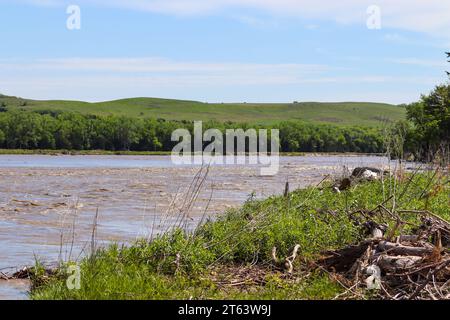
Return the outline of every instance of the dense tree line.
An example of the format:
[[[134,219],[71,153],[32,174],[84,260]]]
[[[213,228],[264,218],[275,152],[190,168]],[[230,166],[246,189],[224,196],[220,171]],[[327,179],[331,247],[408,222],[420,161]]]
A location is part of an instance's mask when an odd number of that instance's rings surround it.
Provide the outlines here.
[[[447,156],[450,155],[450,84],[437,86],[429,95],[423,95],[420,101],[406,106],[407,112],[407,121],[398,122],[391,130],[391,138],[398,141],[392,144],[392,148],[396,150],[395,155],[399,157],[412,157],[417,160],[426,161],[431,161],[437,157]]]
[[[118,151],[122,150],[143,151],[171,151],[177,142],[171,141],[171,134],[175,129],[184,128],[193,133],[193,123],[185,121],[169,121],[149,118],[141,119],[118,116],[100,116],[84,115],[76,113],[43,113],[19,111],[0,112],[0,148],[9,149],[58,149],[81,150],[109,150]],[[211,121],[203,124],[203,129],[216,128],[224,132],[228,129],[268,129],[275,128],[280,130],[280,137],[281,151],[286,152],[357,152],[372,153],[384,152],[383,139],[380,130],[374,128],[342,127],[330,125],[315,125],[297,121],[282,122],[269,128],[265,126],[256,126],[231,122],[225,123]]]
[[[302,122],[283,122],[277,126],[280,130],[280,138],[282,151],[289,152],[349,152],[372,153],[379,153],[384,152],[384,144],[381,130],[374,128],[352,127],[341,127],[330,125],[316,125],[306,124]]]
[[[394,132],[402,137],[403,142],[401,150],[404,154],[413,154],[415,159],[426,161],[430,161],[437,157],[449,156],[450,152],[450,84],[448,83],[439,85],[428,95],[422,95],[420,101],[406,106],[408,122],[401,122],[396,125]],[[446,54],[450,59],[450,53]]]

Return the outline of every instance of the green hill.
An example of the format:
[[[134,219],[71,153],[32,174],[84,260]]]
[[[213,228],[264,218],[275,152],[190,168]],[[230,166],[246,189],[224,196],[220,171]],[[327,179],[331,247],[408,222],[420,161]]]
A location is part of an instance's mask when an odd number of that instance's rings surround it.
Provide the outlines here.
[[[356,102],[326,103],[307,102],[286,104],[280,103],[271,104],[261,103],[205,103],[193,101],[174,100],[153,98],[136,98],[94,103],[75,101],[60,101],[56,100],[40,101],[0,95],[0,105],[10,110],[18,109],[32,111],[72,111],[86,114],[107,115],[111,114],[135,117],[148,117],[161,118],[169,120],[209,120],[243,122],[266,124],[287,120],[302,120],[313,123],[330,123],[343,126],[352,125],[379,126],[388,121],[395,121],[405,118],[405,109],[400,106],[378,103]]]

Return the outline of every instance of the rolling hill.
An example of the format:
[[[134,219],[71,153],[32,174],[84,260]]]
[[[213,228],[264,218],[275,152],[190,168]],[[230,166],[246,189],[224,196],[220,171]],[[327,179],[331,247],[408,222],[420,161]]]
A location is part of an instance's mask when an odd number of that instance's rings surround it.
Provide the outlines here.
[[[25,99],[11,96],[0,95],[0,106],[8,110],[41,111],[68,111],[99,115],[122,115],[132,117],[151,117],[169,120],[209,120],[241,122],[264,124],[269,124],[285,120],[301,120],[313,123],[326,123],[345,126],[353,125],[370,126],[380,126],[387,121],[396,121],[405,118],[405,109],[400,106],[379,103],[357,102],[324,103],[308,102],[286,104],[280,103],[271,104],[263,103],[205,103],[193,101],[176,100],[153,98],[136,98],[94,103],[75,101],[50,100],[46,101]]]

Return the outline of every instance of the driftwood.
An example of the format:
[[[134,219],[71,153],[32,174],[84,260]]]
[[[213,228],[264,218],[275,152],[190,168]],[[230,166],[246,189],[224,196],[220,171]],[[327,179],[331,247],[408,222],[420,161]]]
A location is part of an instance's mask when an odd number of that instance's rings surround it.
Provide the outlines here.
[[[363,176],[365,172],[372,172],[378,175],[381,175],[385,172],[377,168],[369,167],[357,167],[359,168],[355,168],[352,173],[352,177],[354,177],[358,178]]]
[[[369,212],[362,211],[358,212],[361,217],[351,216],[357,226],[363,227],[368,239],[360,243],[337,250],[324,252],[321,257],[316,263],[321,268],[344,277],[351,283],[355,283],[351,286],[353,293],[355,288],[377,290],[380,298],[385,299],[450,299],[450,224],[443,219],[427,211],[409,211],[404,213],[421,215],[422,224],[414,228],[414,234],[404,234],[394,237],[395,233],[401,231],[406,222],[402,220],[398,213],[391,212],[383,206]],[[393,229],[389,231],[387,225],[375,222],[376,215],[382,215],[384,220],[389,219]]]
[[[282,260],[277,257],[277,248],[273,246],[272,253],[272,257],[273,261],[277,267],[282,267],[288,273],[292,273],[294,269],[294,265],[293,264],[296,258],[297,258],[298,252],[300,248],[300,245],[296,245],[293,250],[290,256],[289,256]]]
[[[33,271],[29,268],[25,267],[24,268],[14,273],[12,276],[13,279],[26,279],[30,278],[31,275]]]
[[[418,242],[420,240],[420,236],[414,235],[401,235],[397,237],[396,242],[399,243],[405,242],[414,243]]]
[[[6,274],[2,272],[0,272],[0,280],[8,281],[9,280],[21,280],[30,279],[35,273],[35,268],[33,267],[25,267],[11,274]],[[43,270],[43,272],[46,276],[50,276],[55,275],[59,272],[57,268],[47,268]]]
[[[423,258],[419,256],[398,256],[382,255],[377,259],[376,264],[380,269],[386,272],[395,272],[407,270],[417,266],[423,261]]]
[[[343,272],[348,271],[367,250],[370,246],[377,242],[375,240],[368,240],[358,245],[349,246],[345,248],[335,251],[329,251],[324,253],[324,257],[318,260],[318,264],[324,267],[329,270],[337,272]]]
[[[369,181],[381,179],[382,176],[386,173],[382,170],[376,168],[366,167],[359,167],[354,169],[351,175],[338,180],[333,186],[333,190],[338,193],[349,189],[353,186],[361,182],[365,181]]]
[[[378,249],[381,251],[388,251],[389,255],[410,256],[415,256],[424,257],[424,256],[432,254],[434,249],[431,247],[414,247],[403,245],[399,243],[393,243],[386,241],[381,241],[378,245]]]

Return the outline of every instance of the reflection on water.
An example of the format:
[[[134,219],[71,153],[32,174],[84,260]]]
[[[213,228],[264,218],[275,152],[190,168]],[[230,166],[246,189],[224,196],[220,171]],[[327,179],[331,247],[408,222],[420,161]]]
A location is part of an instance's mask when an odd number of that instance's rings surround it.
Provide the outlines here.
[[[98,229],[98,240],[100,244],[110,242],[127,242],[166,230],[169,225],[177,220],[177,209],[199,167],[179,167],[172,164],[169,156],[0,156],[0,268],[17,267],[33,264],[35,255],[47,263],[57,261],[59,257],[77,259],[90,240],[95,212],[99,208]],[[280,172],[274,177],[263,177],[259,175],[259,168],[255,166],[213,166],[192,209],[189,220],[192,226],[196,225],[205,211],[212,217],[228,208],[239,206],[252,194],[259,198],[283,192],[286,180],[289,180],[291,189],[304,187],[321,181],[325,175],[340,173],[344,167],[371,166],[379,167],[388,165],[387,159],[380,157],[354,156],[306,156],[302,157],[281,157]],[[23,292],[0,281],[0,297],[21,298]],[[173,214],[167,215],[168,210]]]

